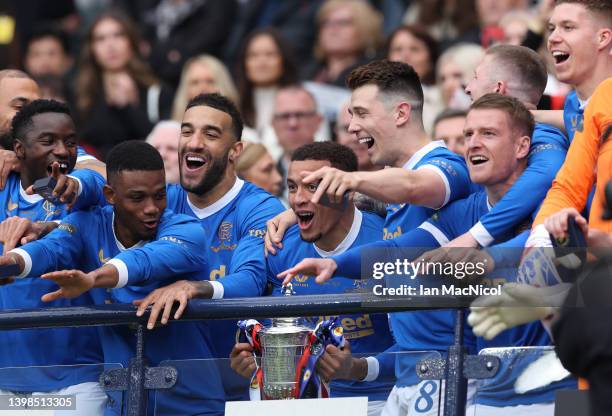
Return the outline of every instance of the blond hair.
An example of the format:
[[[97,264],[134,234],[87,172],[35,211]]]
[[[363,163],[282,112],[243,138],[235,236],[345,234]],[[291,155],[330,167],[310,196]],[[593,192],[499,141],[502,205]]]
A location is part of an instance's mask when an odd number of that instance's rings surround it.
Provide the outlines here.
[[[377,49],[382,43],[382,14],[364,0],[329,0],[322,5],[317,15],[317,22],[319,30],[327,17],[331,12],[340,7],[349,6],[352,10],[354,21],[360,38],[359,54],[375,54]],[[314,53],[315,57],[321,62],[325,61],[325,53],[320,44],[320,36],[315,46]]]
[[[206,66],[212,72],[218,92],[222,95],[230,99],[235,105],[239,105],[239,98],[237,90],[232,78],[226,66],[219,60],[213,56],[207,54],[203,54],[191,58],[184,64],[178,88],[173,102],[172,115],[173,120],[181,121],[187,104],[189,100],[187,96],[187,74],[192,65],[198,64]]]
[[[257,143],[249,143],[245,142],[245,145],[241,154],[236,163],[235,168],[237,175],[241,177],[243,173],[250,169],[253,165],[267,153],[267,149],[264,145]]]

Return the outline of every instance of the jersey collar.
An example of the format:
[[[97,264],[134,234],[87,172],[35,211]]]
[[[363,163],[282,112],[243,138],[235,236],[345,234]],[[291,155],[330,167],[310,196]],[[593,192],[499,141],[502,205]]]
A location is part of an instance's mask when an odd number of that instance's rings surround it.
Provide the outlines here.
[[[222,197],[218,200],[212,204],[204,208],[199,208],[192,204],[188,196],[186,196],[187,202],[189,206],[194,213],[199,219],[203,219],[213,215],[218,212],[230,203],[238,194],[241,190],[244,184],[243,180],[237,177],[235,182],[231,189]]]
[[[20,197],[27,202],[31,204],[33,204],[43,200],[43,197],[37,194],[28,195],[25,191],[22,184],[21,179],[19,182],[19,189]]]
[[[413,170],[417,163],[421,161],[423,157],[433,150],[439,147],[446,147],[444,141],[440,140],[436,141],[433,141],[424,146],[412,155],[412,156],[403,166],[404,169],[409,170]]]
[[[119,241],[116,235],[114,227],[115,223],[115,215],[113,211],[112,222],[112,226],[111,226],[116,245],[121,252],[134,248],[139,248],[145,245],[146,241],[142,240],[138,242],[132,246],[127,248]]]
[[[354,217],[349,231],[345,237],[335,249],[331,251],[326,251],[321,249],[317,247],[315,243],[312,243],[315,250],[321,257],[325,258],[341,254],[351,247],[355,241],[359,233],[361,226],[363,217],[362,212],[355,208],[354,211]]]

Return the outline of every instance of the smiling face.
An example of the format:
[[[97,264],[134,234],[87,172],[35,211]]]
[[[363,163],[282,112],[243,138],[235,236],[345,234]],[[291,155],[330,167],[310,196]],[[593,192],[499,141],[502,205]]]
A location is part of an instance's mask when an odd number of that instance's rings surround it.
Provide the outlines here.
[[[22,174],[30,183],[38,179],[51,175],[53,163],[58,162],[62,174],[70,173],[75,166],[77,154],[77,141],[74,122],[68,114],[48,112],[34,115],[31,120],[31,125],[27,127],[21,137],[17,137],[15,143],[15,153],[21,162]]]
[[[181,134],[179,144],[179,156],[180,180],[182,187],[188,191],[200,195],[207,193],[221,182],[227,170],[229,154],[237,140],[234,136],[232,128],[232,120],[230,115],[222,111],[206,106],[195,106],[186,110],[181,127]]]
[[[550,33],[547,46],[554,60],[555,71],[558,79],[563,82],[576,86],[587,81],[591,76],[600,52],[598,42],[601,26],[597,20],[583,5],[572,3],[563,3],[554,8],[548,27]]]
[[[311,200],[317,188],[316,184],[303,184],[301,172],[306,171],[313,171],[326,166],[331,166],[329,161],[306,160],[304,161],[292,161],[289,166],[287,180],[288,196],[290,206],[297,216],[301,237],[304,241],[311,242],[316,242],[331,231],[339,222],[343,212],[340,210],[312,203]]]
[[[353,90],[349,110],[352,117],[347,131],[357,136],[358,142],[368,145],[368,154],[373,164],[380,166],[395,165],[397,154],[396,147],[402,144],[395,140],[396,130],[396,122],[393,109],[389,109],[387,104],[383,102],[377,86],[372,84],[368,84]]]
[[[107,18],[100,21],[93,30],[91,44],[92,51],[96,61],[105,71],[116,71],[123,70],[132,57],[133,52],[131,48],[129,40],[123,28],[119,22],[111,18]]]
[[[155,170],[153,171],[121,171],[109,178],[109,183],[104,189],[106,198],[114,207],[116,232],[119,239],[124,246],[129,247],[142,240],[150,240],[154,238],[162,215],[166,207],[166,194],[165,175],[163,170]]]
[[[464,133],[466,144],[465,158],[469,169],[470,177],[473,182],[486,186],[498,185],[505,182],[515,174],[519,165],[519,160],[524,150],[521,146],[520,134],[516,133],[512,125],[510,118],[504,111],[496,109],[474,109],[469,111],[465,122]]]

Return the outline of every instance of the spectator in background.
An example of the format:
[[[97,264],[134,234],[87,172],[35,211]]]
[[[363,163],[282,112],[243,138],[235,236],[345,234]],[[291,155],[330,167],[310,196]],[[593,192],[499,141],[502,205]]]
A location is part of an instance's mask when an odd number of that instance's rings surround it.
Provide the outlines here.
[[[167,84],[175,88],[178,84],[182,68],[188,59],[203,53],[219,56],[232,26],[236,9],[236,0],[215,1],[197,0],[186,1],[164,0],[157,0],[144,2],[124,2],[134,18],[144,22],[144,32],[150,44],[150,53],[149,58],[151,66],[159,77]]]
[[[48,27],[43,27],[33,33],[28,41],[25,53],[24,66],[27,73],[36,78],[47,76],[63,77],[72,65],[72,59],[70,55],[68,40],[64,34]]]
[[[433,140],[443,140],[450,151],[463,156],[465,155],[465,138],[463,132],[465,121],[467,114],[466,110],[459,110],[447,109],[441,113],[435,118],[433,126]]]
[[[275,29],[267,28],[252,32],[245,40],[240,54],[236,79],[238,85],[240,100],[240,110],[246,126],[256,129],[257,133],[261,136],[263,132],[271,123],[274,110],[274,102],[277,90],[281,87],[293,84],[298,80],[297,68],[289,48],[280,35]]]
[[[437,83],[441,93],[443,103],[446,108],[461,109],[465,109],[469,108],[471,101],[464,91],[465,86],[472,77],[477,66],[483,57],[484,51],[480,46],[471,44],[459,44],[448,49],[440,56],[437,66]]]
[[[534,17],[526,10],[511,10],[502,17],[499,22],[499,25],[503,32],[504,36],[501,43],[519,46],[521,46],[526,39],[530,23]]]
[[[387,53],[387,59],[394,61],[403,62],[412,66],[420,78],[423,90],[424,98],[423,123],[427,132],[431,134],[431,127],[436,116],[443,108],[442,101],[439,90],[436,86],[436,77],[435,70],[438,57],[438,48],[437,41],[427,32],[425,28],[418,26],[401,26],[393,32],[388,38],[386,47]]]
[[[404,24],[418,24],[424,27],[428,28],[429,32],[440,44],[442,51],[456,43],[456,39],[471,30],[478,27],[478,22],[474,0],[457,0],[453,1],[441,0],[414,0],[410,5],[405,15],[404,20]]]
[[[192,58],[187,61],[184,66],[182,72],[179,85],[174,98],[172,113],[172,120],[181,121],[188,101],[200,94],[216,92],[228,98],[238,105],[240,101],[236,87],[229,72],[223,63],[213,56],[204,54]]]
[[[280,175],[273,159],[263,145],[258,143],[254,143],[246,144],[236,164],[236,172],[239,177],[256,185],[274,195],[278,196],[282,188],[282,176]]]
[[[168,119],[173,95],[171,91],[161,86],[138,52],[139,40],[134,29],[134,23],[118,12],[110,11],[102,14],[95,20],[86,35],[80,59],[74,102],[79,116],[79,126],[83,140],[95,147],[103,159],[112,146],[127,139],[145,139],[154,124],[161,119]]]
[[[166,183],[179,183],[180,176],[179,173],[178,146],[181,130],[181,124],[173,120],[165,120],[157,123],[145,141],[155,147],[162,157],[164,163]]]
[[[279,144],[283,152],[277,164],[278,170],[283,177],[281,194],[285,202],[288,200],[285,186],[289,164],[294,151],[300,147],[315,141],[315,134],[322,122],[322,118],[317,109],[316,101],[312,94],[300,85],[292,85],[279,90],[275,100],[274,113],[272,124]]]
[[[345,87],[345,78],[351,70],[375,57],[376,50],[381,45],[382,29],[382,15],[365,0],[329,0],[320,8],[317,19],[319,29],[317,41],[314,52],[317,62],[305,71],[304,78],[317,82],[330,84],[341,87]]]

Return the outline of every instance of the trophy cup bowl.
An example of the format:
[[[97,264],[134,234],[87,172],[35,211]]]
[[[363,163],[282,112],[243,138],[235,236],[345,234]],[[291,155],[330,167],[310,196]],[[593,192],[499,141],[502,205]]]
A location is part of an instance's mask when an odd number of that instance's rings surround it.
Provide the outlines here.
[[[271,326],[264,329],[258,334],[262,349],[262,357],[261,361],[263,376],[263,400],[283,400],[295,398],[296,380],[296,368],[303,354],[308,342],[308,336],[311,332],[311,329],[301,324],[299,320],[294,318],[273,318]]]

